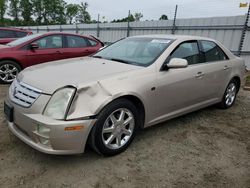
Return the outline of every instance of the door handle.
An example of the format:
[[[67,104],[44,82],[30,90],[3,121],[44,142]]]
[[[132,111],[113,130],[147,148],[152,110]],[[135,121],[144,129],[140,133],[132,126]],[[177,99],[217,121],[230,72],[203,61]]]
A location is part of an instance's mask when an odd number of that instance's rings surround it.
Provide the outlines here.
[[[197,78],[202,78],[205,74],[203,72],[199,72],[194,76]]]
[[[230,69],[229,68],[226,64],[223,69],[226,70]]]
[[[61,54],[63,53],[60,51],[56,51],[56,53]]]

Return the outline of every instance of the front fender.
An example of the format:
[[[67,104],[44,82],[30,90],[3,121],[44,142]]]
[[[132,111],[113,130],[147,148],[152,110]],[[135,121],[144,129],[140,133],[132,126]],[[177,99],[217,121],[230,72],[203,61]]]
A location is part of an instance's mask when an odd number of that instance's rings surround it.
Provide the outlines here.
[[[142,97],[136,93],[127,91],[125,93],[124,91],[116,92],[107,89],[99,82],[95,83],[93,83],[83,87],[79,86],[78,87],[77,92],[70,108],[67,118],[69,120],[75,119],[79,119],[89,117],[96,115],[107,105],[114,100],[124,96],[130,95],[134,96],[138,98],[144,103],[144,101]]]

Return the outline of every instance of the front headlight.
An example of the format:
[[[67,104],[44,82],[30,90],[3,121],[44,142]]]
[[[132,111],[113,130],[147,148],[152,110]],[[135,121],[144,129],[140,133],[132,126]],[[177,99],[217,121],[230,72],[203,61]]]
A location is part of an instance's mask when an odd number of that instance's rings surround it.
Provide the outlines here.
[[[44,110],[43,115],[51,117],[55,119],[62,120],[66,118],[67,113],[70,103],[73,98],[76,91],[76,88],[72,87],[66,87],[58,90],[54,93],[46,106]]]

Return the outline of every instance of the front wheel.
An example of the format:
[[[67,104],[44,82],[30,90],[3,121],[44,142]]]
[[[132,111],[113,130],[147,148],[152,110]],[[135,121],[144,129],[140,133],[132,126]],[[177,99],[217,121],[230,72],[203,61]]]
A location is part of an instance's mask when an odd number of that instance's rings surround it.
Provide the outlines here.
[[[90,136],[90,141],[92,148],[102,155],[109,156],[115,155],[120,153],[128,147],[132,141],[135,135],[138,125],[138,112],[135,106],[129,101],[125,99],[118,99],[107,106],[102,110],[98,117],[98,119],[94,126]]]
[[[239,89],[239,87],[237,81],[233,79],[234,80],[231,80],[227,87],[222,100],[219,105],[221,108],[226,109],[232,107],[236,99],[237,93]]]

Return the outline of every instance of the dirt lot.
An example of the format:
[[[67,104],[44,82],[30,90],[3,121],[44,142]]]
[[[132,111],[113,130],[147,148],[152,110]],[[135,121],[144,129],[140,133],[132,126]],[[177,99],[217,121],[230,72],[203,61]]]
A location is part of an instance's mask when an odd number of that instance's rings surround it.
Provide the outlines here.
[[[93,187],[188,187],[250,187],[250,91],[241,91],[234,107],[228,110],[220,110],[212,107],[166,122],[155,127],[144,130],[139,133],[133,143],[126,152],[114,157],[104,158],[96,154],[88,149],[85,154],[74,156],[52,156],[40,153],[34,150],[17,139],[8,132],[3,115],[3,101],[8,87],[0,86],[0,187]]]

